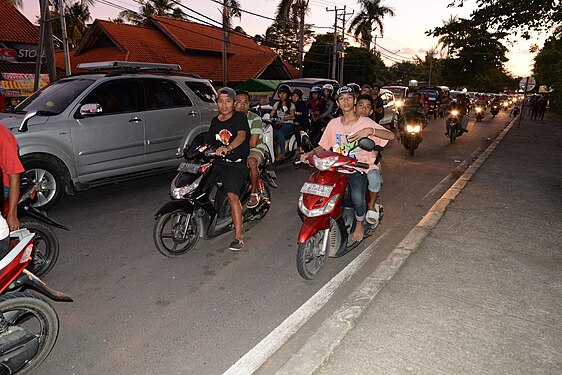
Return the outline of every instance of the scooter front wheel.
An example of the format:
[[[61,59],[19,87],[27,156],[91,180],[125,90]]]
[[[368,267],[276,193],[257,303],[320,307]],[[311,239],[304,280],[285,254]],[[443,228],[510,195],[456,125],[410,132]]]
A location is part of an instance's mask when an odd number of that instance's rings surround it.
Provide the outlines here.
[[[166,257],[176,257],[188,252],[195,247],[199,239],[198,230],[198,224],[193,215],[189,214],[182,210],[178,210],[163,215],[158,218],[155,224],[153,232],[153,240],[158,251]]]
[[[33,241],[34,241],[31,263],[27,267],[30,272],[37,276],[42,276],[46,274],[54,267],[59,255],[59,242],[54,231],[50,227],[43,223],[36,220],[25,217],[23,217],[20,222],[21,227],[26,228],[31,232],[35,234]]]
[[[298,243],[297,260],[297,268],[300,276],[307,280],[312,280],[323,268],[325,266],[327,255],[326,253],[322,253],[324,240],[324,231],[320,231],[313,235],[313,236],[303,243]]]

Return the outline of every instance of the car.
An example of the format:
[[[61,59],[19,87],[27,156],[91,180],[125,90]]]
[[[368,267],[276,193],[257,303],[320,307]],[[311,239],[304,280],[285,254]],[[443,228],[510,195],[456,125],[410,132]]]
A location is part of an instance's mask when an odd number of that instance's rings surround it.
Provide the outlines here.
[[[80,64],[79,68],[87,69],[88,73],[75,75],[56,81],[33,94],[14,108],[13,112],[0,120],[7,127],[15,134],[19,145],[20,158],[28,176],[37,181],[38,190],[37,207],[46,210],[54,207],[66,193],[70,194],[96,186],[152,174],[177,167],[179,162],[175,155],[194,140],[201,141],[208,130],[211,120],[217,114],[216,103],[216,91],[208,80],[192,75],[174,74],[179,65],[111,61],[95,63]]]
[[[404,101],[408,96],[408,94],[410,90],[408,86],[403,86],[394,85],[390,86],[384,86],[381,88],[389,90],[393,93],[396,100],[399,100]]]
[[[444,113],[444,110],[441,105],[441,102],[445,95],[442,89],[438,87],[434,88],[429,87],[427,88],[423,88],[417,91],[418,93],[425,94],[429,95],[429,105],[428,116],[432,114],[436,120],[439,116],[443,117]]]
[[[398,120],[396,112],[396,101],[394,93],[388,89],[381,88],[379,96],[383,99],[384,116],[379,122],[380,125],[387,126],[393,129],[396,125]]]

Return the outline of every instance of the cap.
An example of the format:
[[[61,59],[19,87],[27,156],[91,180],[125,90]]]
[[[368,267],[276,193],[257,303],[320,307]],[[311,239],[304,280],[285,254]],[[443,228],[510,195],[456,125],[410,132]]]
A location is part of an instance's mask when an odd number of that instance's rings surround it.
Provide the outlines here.
[[[223,87],[218,90],[217,95],[220,96],[221,94],[225,94],[234,101],[236,100],[236,93],[232,88],[228,87]]]
[[[288,85],[284,84],[283,84],[278,87],[278,92],[284,92],[290,95],[291,93],[291,89]]]
[[[345,94],[349,94],[353,95],[355,94],[353,88],[344,85],[337,90],[336,99],[340,97],[341,95]]]

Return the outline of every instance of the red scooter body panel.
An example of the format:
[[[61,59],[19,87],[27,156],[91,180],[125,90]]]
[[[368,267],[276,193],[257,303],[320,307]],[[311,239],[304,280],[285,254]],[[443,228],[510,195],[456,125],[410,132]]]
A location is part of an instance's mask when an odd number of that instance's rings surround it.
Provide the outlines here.
[[[297,239],[297,243],[303,243],[310,239],[313,235],[322,230],[328,229],[330,226],[330,215],[324,215],[319,217],[307,218],[305,219],[302,225]]]
[[[28,247],[33,246],[33,241],[31,241],[7,266],[0,270],[0,293],[2,293],[23,271],[27,266],[31,260],[30,253],[27,255],[27,259],[22,260],[22,256],[26,256],[25,251]]]

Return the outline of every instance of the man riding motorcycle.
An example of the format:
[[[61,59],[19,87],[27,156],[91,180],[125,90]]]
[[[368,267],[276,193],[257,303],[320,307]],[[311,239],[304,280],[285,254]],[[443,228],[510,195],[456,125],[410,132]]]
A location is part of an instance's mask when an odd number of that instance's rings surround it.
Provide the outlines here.
[[[457,110],[459,114],[459,120],[463,131],[468,132],[467,128],[468,120],[468,116],[467,116],[469,104],[469,100],[465,94],[459,94],[456,99],[456,101],[451,103],[449,111]],[[450,128],[451,124],[451,118],[449,117],[446,121],[446,131],[445,135],[449,135]]]

